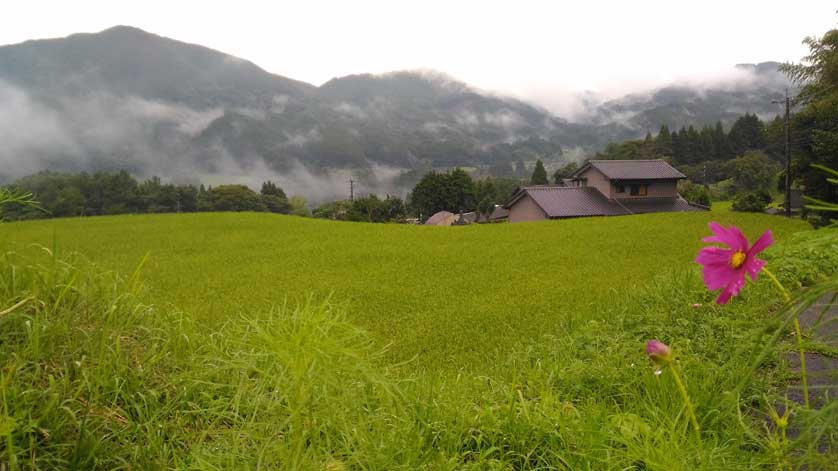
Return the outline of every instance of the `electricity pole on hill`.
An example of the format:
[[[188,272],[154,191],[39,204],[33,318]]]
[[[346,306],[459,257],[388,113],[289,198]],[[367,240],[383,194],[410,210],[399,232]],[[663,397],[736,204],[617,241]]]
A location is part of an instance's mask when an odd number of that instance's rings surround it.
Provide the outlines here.
[[[350,201],[353,202],[354,202],[354,185],[355,181],[351,178],[349,179],[350,187]]]
[[[784,148],[786,160],[785,181],[785,198],[784,208],[786,217],[791,217],[791,165],[790,142],[790,99],[788,95],[788,89],[786,89],[785,99],[780,101],[774,99],[772,103],[785,105],[784,123],[785,133],[785,144]]]

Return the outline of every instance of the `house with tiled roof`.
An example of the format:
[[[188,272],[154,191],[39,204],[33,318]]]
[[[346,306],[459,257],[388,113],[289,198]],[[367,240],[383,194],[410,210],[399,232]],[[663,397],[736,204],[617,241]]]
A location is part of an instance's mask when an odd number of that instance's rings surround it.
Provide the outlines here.
[[[580,167],[564,185],[550,185],[528,186],[519,188],[503,206],[509,211],[508,221],[515,222],[580,217],[628,215],[655,212],[695,211],[708,209],[688,202],[677,193],[678,181],[687,177],[663,160],[591,160]]]

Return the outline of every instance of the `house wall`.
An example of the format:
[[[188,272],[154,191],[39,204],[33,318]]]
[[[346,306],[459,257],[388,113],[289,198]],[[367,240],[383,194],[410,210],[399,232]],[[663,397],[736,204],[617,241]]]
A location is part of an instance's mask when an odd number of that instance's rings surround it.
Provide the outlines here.
[[[547,218],[546,214],[535,202],[529,195],[525,195],[509,208],[509,223],[542,220]]]
[[[613,199],[611,184],[609,179],[601,172],[593,167],[589,167],[586,171],[578,176],[587,179],[587,186],[596,188],[598,190],[609,199]]]
[[[653,198],[668,197],[673,198],[677,196],[677,180],[658,180],[650,182],[646,182],[647,186],[647,195],[643,196],[638,195],[633,197],[630,193],[630,187],[631,183],[624,184],[625,188],[624,193],[616,193],[616,185],[612,184],[610,190],[612,195],[608,198],[630,199],[647,198]],[[643,183],[641,180],[636,183]]]

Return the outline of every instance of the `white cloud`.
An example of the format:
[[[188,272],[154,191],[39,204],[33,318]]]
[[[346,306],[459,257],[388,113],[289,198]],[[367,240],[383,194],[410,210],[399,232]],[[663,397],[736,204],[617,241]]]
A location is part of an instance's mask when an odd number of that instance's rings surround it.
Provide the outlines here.
[[[232,9],[227,3],[150,0],[140,3],[81,0],[74,2],[13,2],[3,7],[4,18],[15,18],[0,27],[0,44],[21,42],[28,39],[63,36],[77,32],[96,32],[118,24],[133,25],[161,35],[211,47],[244,58],[272,72],[320,85],[335,76],[425,68],[444,71],[479,88],[518,93],[532,88],[575,91],[590,90],[608,95],[614,90],[630,91],[742,62],[796,61],[807,52],[800,42],[805,36],[820,34],[835,26],[835,5],[822,1],[798,2],[791,8],[765,0],[676,2],[670,0],[558,2],[550,0],[524,0],[513,3],[497,0],[394,2],[385,0],[268,2],[241,0]]]

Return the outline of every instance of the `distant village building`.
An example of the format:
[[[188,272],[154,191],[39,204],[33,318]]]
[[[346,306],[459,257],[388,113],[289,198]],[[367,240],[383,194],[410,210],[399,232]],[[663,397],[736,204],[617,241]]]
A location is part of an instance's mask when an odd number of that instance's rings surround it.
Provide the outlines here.
[[[495,205],[492,213],[487,216],[483,214],[478,215],[478,212],[463,212],[456,214],[446,211],[440,211],[431,216],[425,223],[425,225],[447,226],[456,225],[465,225],[475,223],[500,222],[505,221],[509,215],[509,210],[500,205]]]
[[[425,225],[445,226],[449,226],[453,224],[457,221],[458,215],[455,214],[448,211],[439,211],[431,216],[426,220]]]
[[[657,212],[690,211],[706,210],[706,208],[690,204],[677,193],[677,182],[687,177],[663,160],[592,160],[585,164],[564,182],[565,186],[551,185],[520,187],[504,205],[509,211],[509,222],[518,222],[563,218],[624,215]]]
[[[457,224],[462,225],[476,223],[499,222],[507,220],[509,215],[509,210],[500,205],[495,205],[494,209],[488,216],[484,214],[479,214],[473,211],[472,212],[462,213],[458,215]]]

